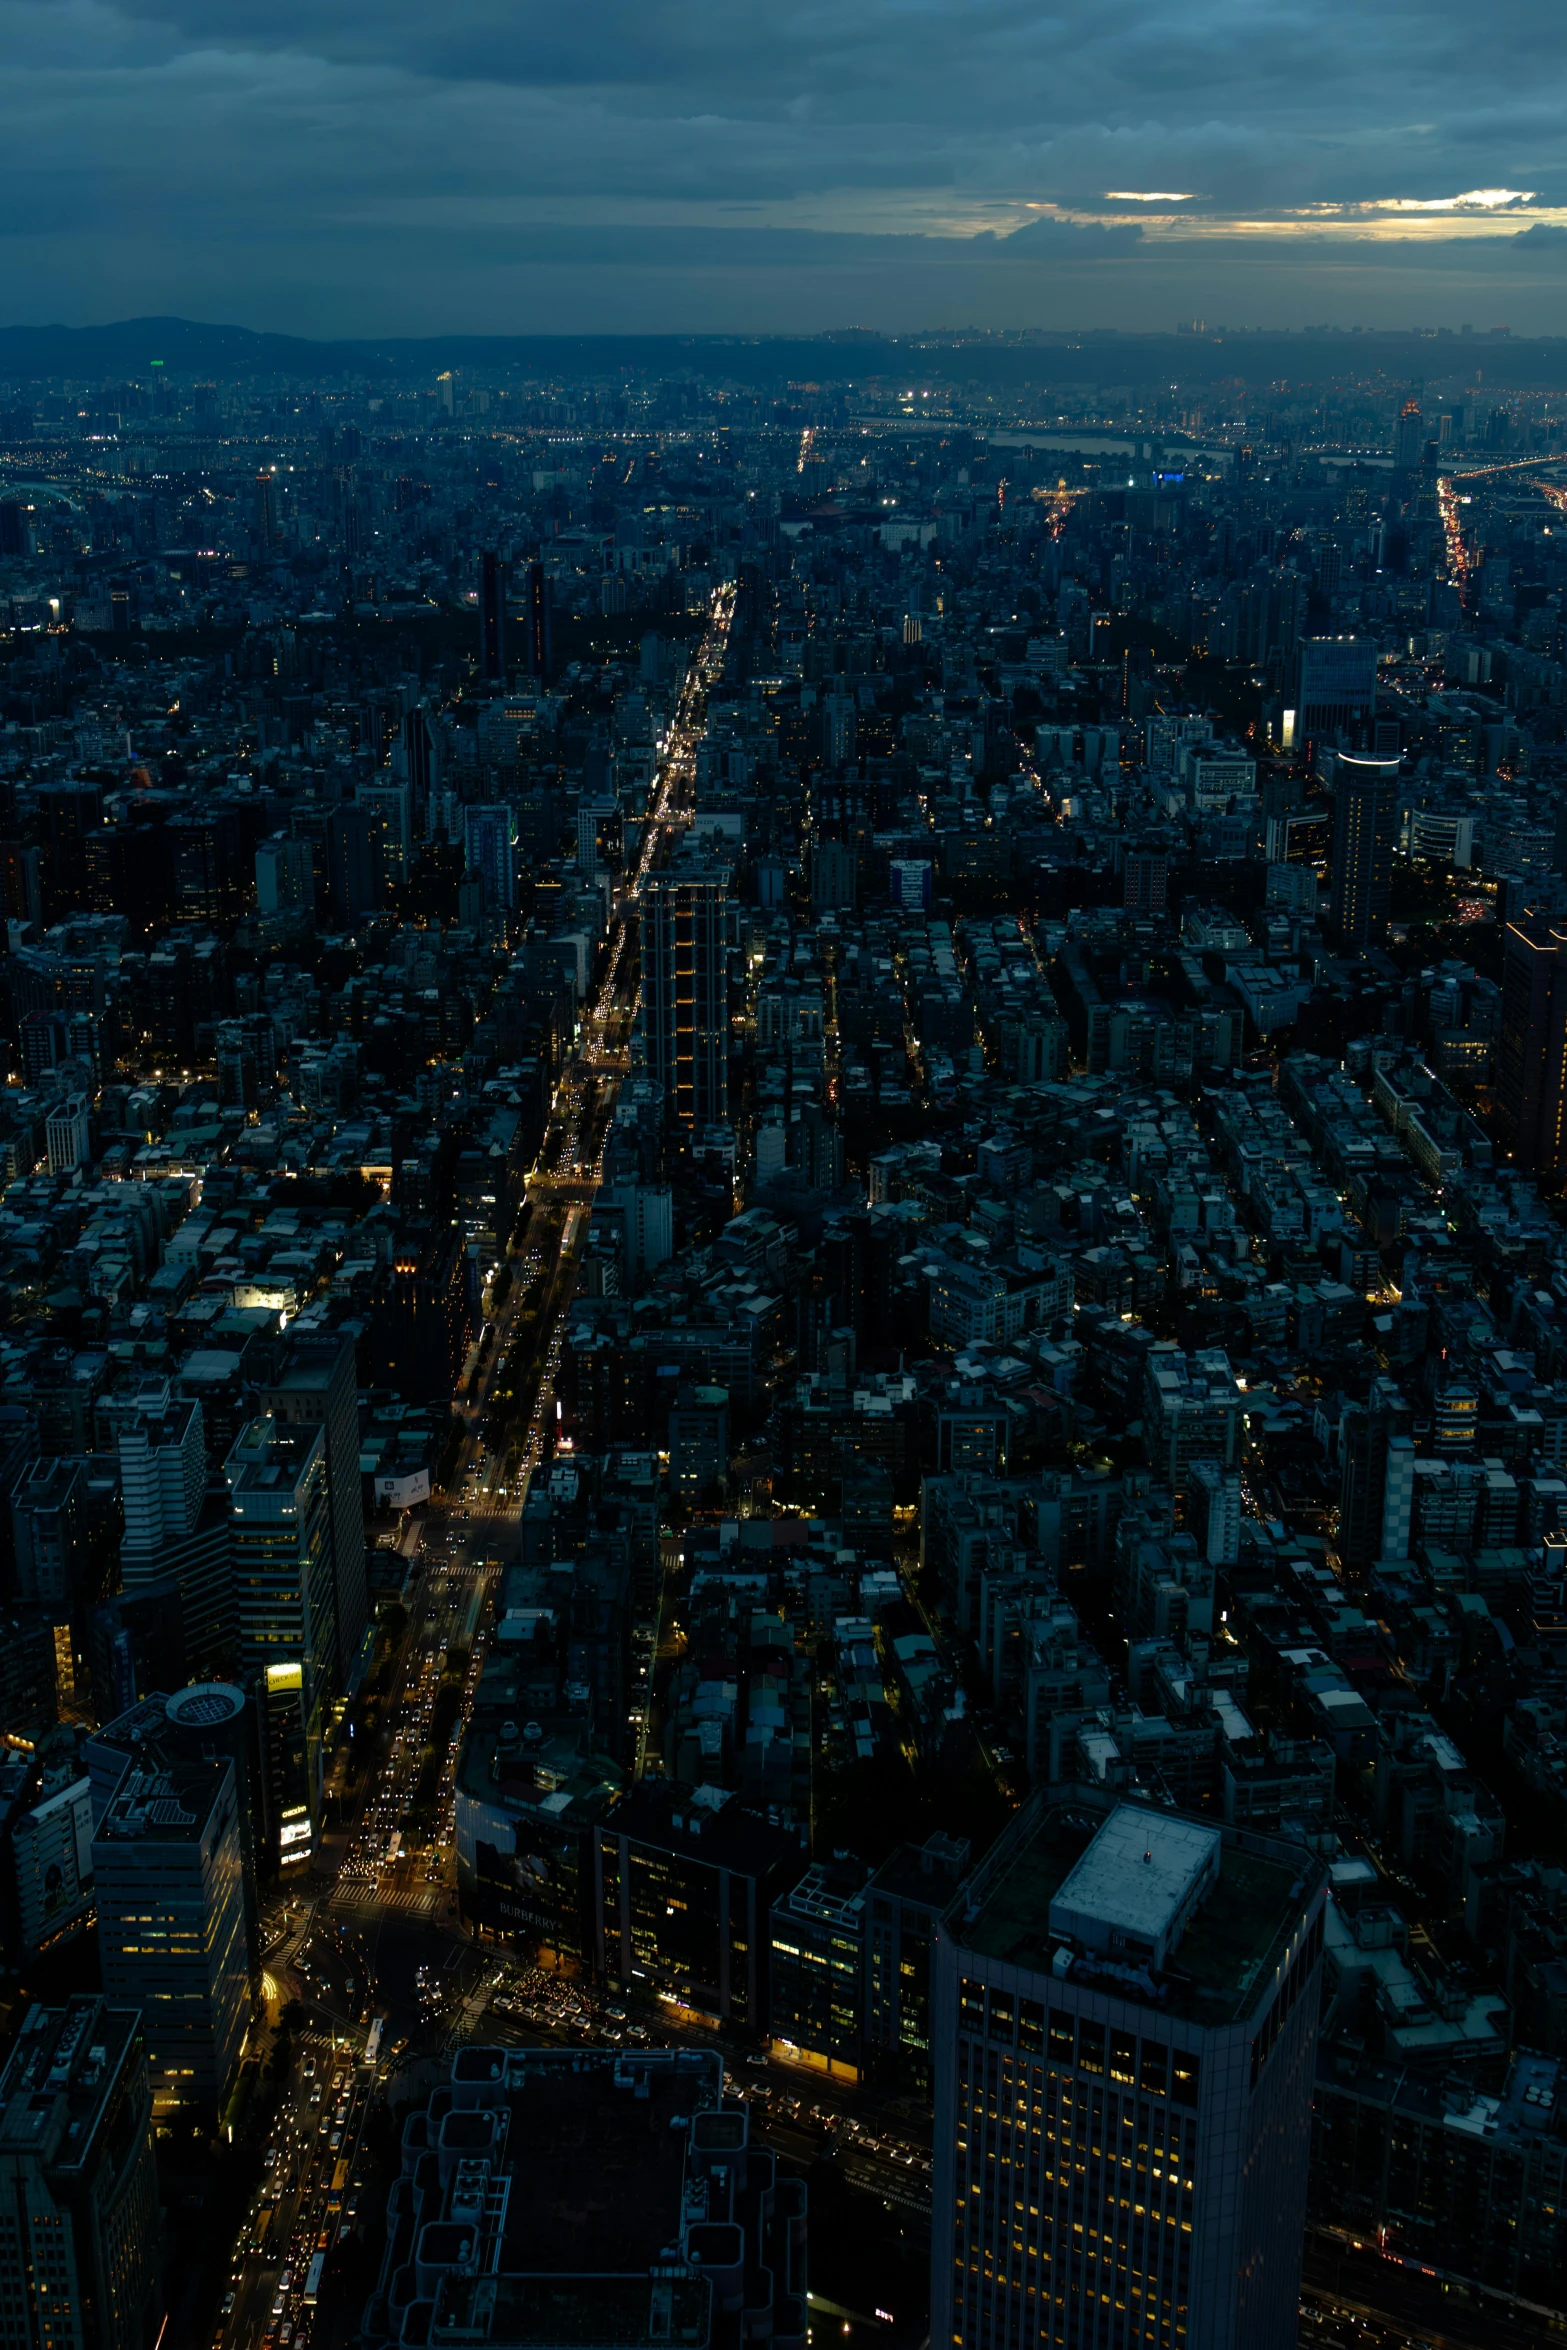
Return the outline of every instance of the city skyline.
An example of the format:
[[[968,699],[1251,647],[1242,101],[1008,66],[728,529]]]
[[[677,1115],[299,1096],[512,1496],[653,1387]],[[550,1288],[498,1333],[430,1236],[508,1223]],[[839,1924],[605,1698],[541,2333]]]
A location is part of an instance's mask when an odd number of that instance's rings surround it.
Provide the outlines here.
[[[1238,332],[687,336],[272,337],[170,316],[0,332],[0,2299],[31,2343],[82,2311],[81,2349],[301,2350],[613,2341],[644,2350],[1084,2350],[1354,2350],[1545,2349],[1567,2275],[1567,345],[1476,314],[1442,332]],[[1511,235],[1515,195],[1421,218]],[[1171,208],[1195,171],[1140,190]]]

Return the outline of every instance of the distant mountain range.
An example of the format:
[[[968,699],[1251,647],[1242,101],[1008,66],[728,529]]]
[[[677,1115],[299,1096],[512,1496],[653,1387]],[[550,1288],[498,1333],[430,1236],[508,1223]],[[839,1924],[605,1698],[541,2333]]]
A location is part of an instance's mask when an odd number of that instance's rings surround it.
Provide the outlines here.
[[[1173,372],[1187,382],[1238,376],[1255,385],[1281,377],[1296,383],[1375,373],[1411,383],[1480,374],[1486,386],[1509,389],[1567,383],[1567,340],[1481,334],[1208,332],[1168,336],[1092,333],[1049,340],[931,335],[891,339],[867,332],[814,337],[628,336],[508,337],[458,336],[321,341],[175,318],[144,318],[82,328],[13,326],[0,329],[0,377],[15,380],[67,377],[144,379],[156,362],[172,373],[221,377],[348,377],[427,380],[447,368],[503,369],[550,378],[630,371],[666,376],[688,369],[767,387],[808,380],[842,382],[907,374],[917,353],[919,374],[933,380],[1022,386],[1030,382],[1136,382]]]

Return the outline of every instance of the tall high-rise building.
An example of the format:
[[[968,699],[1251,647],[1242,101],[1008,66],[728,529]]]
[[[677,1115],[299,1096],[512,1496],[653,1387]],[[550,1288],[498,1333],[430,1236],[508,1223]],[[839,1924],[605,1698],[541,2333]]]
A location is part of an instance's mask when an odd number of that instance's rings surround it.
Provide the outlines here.
[[[1528,908],[1506,926],[1494,1102],[1503,1134],[1518,1164],[1547,1173],[1559,1172],[1567,1163],[1567,922]]]
[[[506,675],[506,615],[507,567],[497,551],[488,548],[481,553],[480,599],[480,651],[481,675],[488,682],[504,684]]]
[[[1373,638],[1350,636],[1306,638],[1301,642],[1293,741],[1297,746],[1312,738],[1332,737],[1346,730],[1357,730],[1370,721],[1374,709],[1377,653]]]
[[[1189,1522],[1201,1548],[1203,1557],[1215,1566],[1233,1566],[1238,1562],[1242,1506],[1241,1473],[1214,1460],[1193,1460],[1186,1499]]]
[[[1369,1402],[1346,1407],[1340,1435],[1341,1473],[1337,1546],[1342,1567],[1350,1574],[1363,1574],[1383,1559],[1395,1561],[1407,1558],[1413,1511],[1414,1455],[1412,1438],[1398,1427],[1398,1408],[1402,1400],[1397,1390],[1375,1382]]]
[[[864,2077],[884,2089],[929,2099],[931,2088],[931,1958],[940,1917],[951,1904],[969,1864],[970,1844],[937,1832],[917,1848],[901,1844],[876,1870],[866,1889],[864,1944],[865,1969],[863,2033]]]
[[[274,1857],[263,1745],[264,1727],[257,1701],[234,1683],[197,1683],[179,1688],[170,1697],[154,1690],[98,1729],[85,1743],[89,1802],[89,1860],[91,1831],[102,1819],[129,1765],[138,1761],[145,1770],[180,1761],[231,1762],[235,1775],[244,1881],[247,1958],[253,1992],[260,1992],[259,1884]]]
[[[297,839],[280,834],[262,842],[255,851],[256,908],[261,916],[271,918],[295,915],[307,919],[313,916],[315,903],[315,875],[312,843],[307,839]]]
[[[385,885],[380,828],[369,810],[351,802],[334,808],[327,820],[325,834],[329,918],[348,929],[379,910],[384,901]]]
[[[1250,1835],[1092,1789],[1045,1789],[1019,1814],[941,1924],[935,1950],[932,2003],[935,2097],[931,2342],[936,2350],[1178,2350],[1284,2350],[1296,2340],[1326,1881],[1324,1865],[1297,1843]]]
[[[1340,753],[1335,762],[1330,921],[1346,944],[1361,949],[1380,943],[1386,936],[1393,860],[1398,828],[1398,780],[1401,758]]]
[[[440,745],[424,707],[419,705],[404,714],[399,745],[394,754],[394,763],[399,755],[409,790],[409,821],[412,838],[424,838],[428,828],[428,813],[432,795],[439,787],[441,766]]]
[[[369,1617],[354,1340],[346,1332],[325,1330],[295,1333],[289,1340],[283,1369],[261,1390],[260,1406],[282,1428],[320,1428],[324,1433],[334,1629],[333,1694],[345,1691],[366,1634]]]
[[[1425,435],[1421,410],[1416,400],[1411,398],[1403,404],[1395,424],[1392,453],[1395,471],[1408,473],[1419,470],[1424,455]]]
[[[229,1759],[156,1762],[138,1757],[128,1765],[96,1826],[92,1849],[105,1994],[143,2011],[155,2105],[161,2110],[184,2104],[220,2109],[232,2085],[249,2026],[250,1994],[239,1803],[234,1765]]]
[[[1393,1562],[1407,1560],[1410,1556],[1416,1465],[1414,1439],[1408,1432],[1389,1431],[1384,1467],[1383,1498],[1379,1558]]]
[[[644,1018],[648,1074],[662,1087],[666,1116],[694,1130],[727,1122],[729,1111],[729,912],[726,886],[721,879],[687,879],[667,875],[654,878],[644,899],[642,958]]]
[[[1133,849],[1127,851],[1123,871],[1123,904],[1128,911],[1141,914],[1160,914],[1164,912],[1167,900],[1169,857],[1164,850]]]
[[[530,674],[541,683],[548,683],[553,673],[553,642],[551,585],[541,560],[529,564],[527,579],[528,666]]]
[[[326,1465],[328,1444],[322,1427],[285,1427],[270,1415],[251,1421],[240,1433],[227,1462],[241,1674],[268,1691],[271,1800],[286,1858],[308,1855],[322,1780],[322,1750],[331,1699],[338,1691],[332,1532]]]
[[[463,808],[463,836],[465,871],[482,879],[486,913],[503,918],[517,907],[516,816],[508,804],[472,804]]]
[[[613,798],[593,797],[585,794],[579,802],[577,817],[577,862],[579,870],[585,877],[596,878],[604,868],[604,836],[616,813]]]
[[[857,2080],[863,2068],[866,1871],[862,1863],[846,1861],[815,1864],[771,1910],[770,1928],[768,2028],[773,2046],[831,2075]]]
[[[157,1556],[182,1541],[196,1522],[206,1481],[206,1468],[201,1407],[197,1401],[174,1401],[167,1381],[147,1381],[138,1392],[136,1417],[120,1430],[118,1445],[125,1530],[124,1549],[135,1556],[145,1553]]]
[[[69,1746],[28,1755],[11,1750],[0,1769],[0,1942],[13,1962],[19,1955],[25,1963],[86,1929],[92,1920],[94,1905],[91,1851],[92,1819],[90,1784]]]
[[[1354,1405],[1346,1412],[1340,1440],[1340,1490],[1337,1545],[1342,1566],[1351,1573],[1364,1573],[1376,1562],[1380,1532],[1386,1433],[1380,1416],[1364,1405]]]
[[[357,788],[355,805],[365,811],[374,833],[374,851],[384,880],[399,884],[406,874],[414,840],[411,786],[405,776],[379,771],[375,783],[363,783]]]
[[[89,1165],[91,1157],[91,1107],[88,1096],[72,1093],[48,1111],[45,1123],[47,1163],[50,1176],[71,1172]]]
[[[25,1604],[45,1608],[54,1622],[68,1621],[82,1583],[86,1560],[86,1477],[82,1461],[51,1457],[30,1462],[12,1488],[10,1504],[16,1595]]]
[[[224,1650],[234,1635],[234,1611],[227,1516],[219,1497],[209,1505],[203,1419],[199,1401],[174,1398],[168,1380],[145,1380],[137,1392],[134,1415],[122,1422],[117,1436],[124,1518],[121,1564],[122,1589],[133,1595],[172,1576],[179,1584],[185,1640],[190,1653],[202,1659]]]
[[[760,2031],[767,2015],[768,1908],[771,1900],[799,1870],[798,1844],[791,1834],[736,1801],[699,1805],[677,1781],[640,1780],[596,1831],[594,1861],[597,1964],[606,1977],[625,1986],[646,1986],[678,2006],[724,2024]]]
[[[150,2350],[162,2321],[161,2230],[147,2055],[142,2019],[134,2008],[83,1994],[56,2008],[31,2007],[0,2077],[0,2341],[14,2350]]]

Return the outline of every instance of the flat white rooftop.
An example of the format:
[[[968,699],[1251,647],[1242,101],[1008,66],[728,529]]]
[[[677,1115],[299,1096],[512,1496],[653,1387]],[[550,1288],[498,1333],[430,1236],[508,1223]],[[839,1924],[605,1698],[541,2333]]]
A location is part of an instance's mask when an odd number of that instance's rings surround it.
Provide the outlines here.
[[[1218,1874],[1222,1842],[1219,1832],[1187,1819],[1131,1805],[1120,1805],[1113,1811],[1054,1895],[1050,1908],[1051,1930],[1096,1950],[1161,1965],[1196,1906]]]

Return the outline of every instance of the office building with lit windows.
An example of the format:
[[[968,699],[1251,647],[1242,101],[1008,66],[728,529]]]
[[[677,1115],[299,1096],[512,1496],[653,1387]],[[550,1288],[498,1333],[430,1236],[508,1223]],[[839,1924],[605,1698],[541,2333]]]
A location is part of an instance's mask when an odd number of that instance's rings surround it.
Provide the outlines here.
[[[662,1089],[666,1116],[695,1131],[727,1121],[729,1113],[729,906],[726,885],[720,878],[686,878],[670,874],[655,876],[646,893],[643,927],[643,1005],[648,1073]]]
[[[90,1801],[90,1833],[102,1820],[128,1766],[134,1762],[146,1768],[182,1761],[231,1761],[235,1772],[244,1881],[248,1967],[253,1991],[259,1995],[261,1973],[260,1884],[277,1866],[276,1831],[271,1819],[268,1777],[263,1751],[265,1724],[257,1698],[234,1684],[195,1683],[168,1695],[154,1691],[92,1734],[83,1750]]]
[[[798,1837],[716,1789],[694,1789],[651,1777],[635,1784],[597,1831],[595,1890],[599,1972],[607,1980],[657,1996],[708,2021],[760,2032],[766,2024],[770,1905],[802,1871]]]
[[[199,1659],[224,1653],[233,1636],[233,1603],[227,1516],[220,1494],[208,1497],[204,1420],[200,1401],[175,1397],[167,1379],[149,1379],[140,1384],[133,1411],[123,1418],[118,1430],[118,1455],[125,1524],[121,1556],[122,1587],[127,1593],[140,1594],[172,1577],[177,1581],[187,1644]]]
[[[249,2023],[251,2003],[245,1919],[243,1854],[235,1769],[229,1759],[161,1762],[138,1760],[129,1764],[94,1831],[92,1848],[104,1990],[112,2000],[142,2010],[154,2102],[160,2112],[182,2104],[220,2111],[234,2082]]]
[[[1387,934],[1393,861],[1399,822],[1398,780],[1401,758],[1339,753],[1334,764],[1334,813],[1329,921],[1346,945],[1361,950],[1384,943]]]
[[[517,905],[517,828],[515,815],[509,804],[500,803],[467,805],[462,812],[465,871],[483,882],[483,903],[487,913],[500,918],[513,913]]]
[[[969,1842],[937,1833],[919,1847],[899,1846],[875,1871],[866,1890],[864,1945],[865,1979],[863,2032],[865,2077],[880,2088],[929,2100],[931,2085],[931,1960],[937,1926],[969,1864]]]
[[[60,2007],[30,2007],[0,2075],[0,2338],[9,2350],[147,2350],[162,2336],[161,2227],[146,2044],[136,2008],[91,1995],[73,1997]]]
[[[290,1332],[281,1367],[260,1393],[260,1407],[280,1429],[322,1431],[332,1577],[334,1693],[341,1693],[349,1684],[367,1636],[369,1617],[354,1340],[347,1332],[323,1329]]]
[[[273,1815],[282,1823],[283,1858],[303,1858],[297,1820],[302,1802],[314,1817],[329,1702],[336,1692],[336,1617],[325,1429],[318,1425],[285,1426],[268,1414],[246,1424],[228,1455],[231,1542],[242,1675],[267,1691],[269,1769]]]
[[[1294,739],[1297,745],[1314,738],[1331,738],[1347,730],[1357,731],[1371,720],[1375,707],[1377,648],[1373,638],[1350,635],[1307,638],[1301,642],[1298,663]]]
[[[867,1871],[857,1862],[816,1863],[772,1912],[770,1963],[770,2025],[772,2046],[782,2055],[834,2076],[857,2080],[863,2069],[865,1889]]]
[[[504,685],[506,676],[506,630],[508,579],[506,563],[497,550],[487,549],[481,552],[480,591],[480,672],[486,682]]]
[[[1297,1844],[1237,1832],[1095,1789],[1055,1788],[1033,1798],[959,1896],[937,1932],[932,1994],[935,2106],[931,2343],[945,2350],[1281,2350],[1296,2339],[1325,1895],[1324,1865]]]

